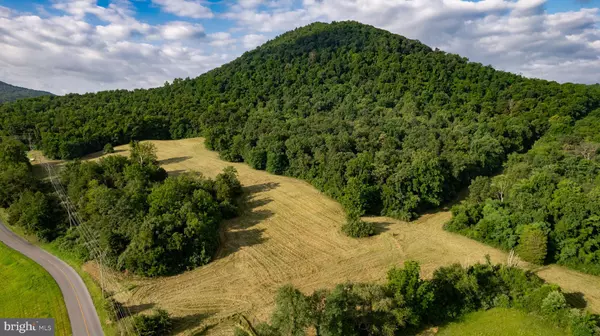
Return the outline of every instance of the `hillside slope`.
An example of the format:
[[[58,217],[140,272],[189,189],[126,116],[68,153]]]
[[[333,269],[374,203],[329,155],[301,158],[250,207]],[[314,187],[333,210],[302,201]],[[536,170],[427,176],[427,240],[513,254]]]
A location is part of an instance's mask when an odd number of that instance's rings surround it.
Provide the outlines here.
[[[14,86],[0,81],[0,104],[6,102],[14,101],[18,99],[29,98],[43,96],[48,95],[52,95],[51,93],[43,91],[32,90],[30,89]]]
[[[579,119],[600,105],[600,86],[566,84],[528,79],[470,62],[464,58],[432,49],[416,41],[355,22],[340,22],[329,24],[317,23],[286,33],[230,63],[193,79],[179,80],[160,88],[149,90],[117,91],[20,101],[0,107],[0,127],[4,133],[33,133],[47,156],[71,159],[101,149],[106,143],[121,144],[134,139],[174,139],[205,135],[208,148],[219,151],[225,160],[247,162],[254,168],[304,179],[342,203],[350,215],[381,214],[403,219],[409,219],[454,197],[457,191],[479,175],[488,175],[497,171],[510,153],[527,150],[548,128],[550,118],[556,115]]]

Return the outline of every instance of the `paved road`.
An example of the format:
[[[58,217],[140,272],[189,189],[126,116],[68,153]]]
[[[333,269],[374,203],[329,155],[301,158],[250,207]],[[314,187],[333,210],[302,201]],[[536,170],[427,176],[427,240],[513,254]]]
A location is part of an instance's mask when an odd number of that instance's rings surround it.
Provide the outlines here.
[[[23,254],[36,262],[49,272],[58,284],[62,292],[66,305],[72,328],[73,336],[100,336],[104,335],[97,313],[95,309],[90,295],[84,283],[78,274],[69,266],[66,263],[36,246],[29,243],[11,231],[0,221],[0,241]]]

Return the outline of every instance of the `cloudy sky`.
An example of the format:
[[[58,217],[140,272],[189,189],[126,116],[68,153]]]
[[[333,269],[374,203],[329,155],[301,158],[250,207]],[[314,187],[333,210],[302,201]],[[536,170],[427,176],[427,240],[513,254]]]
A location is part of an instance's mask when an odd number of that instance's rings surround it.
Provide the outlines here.
[[[475,61],[527,76],[566,82],[600,83],[600,0],[297,0],[0,0],[0,80],[16,85],[45,90],[58,94],[125,88],[155,87],[178,77],[193,77],[234,59],[243,53],[288,30],[317,21],[356,20],[412,38],[449,52],[461,54]]]

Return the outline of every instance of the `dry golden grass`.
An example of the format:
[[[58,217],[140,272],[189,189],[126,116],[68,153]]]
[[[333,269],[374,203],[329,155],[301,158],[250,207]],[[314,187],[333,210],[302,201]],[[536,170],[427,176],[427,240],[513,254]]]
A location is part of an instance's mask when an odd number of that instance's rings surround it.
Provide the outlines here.
[[[169,310],[174,316],[180,318],[180,334],[190,334],[202,330],[211,335],[231,335],[236,313],[242,313],[254,322],[267,320],[272,309],[274,294],[281,285],[290,283],[308,293],[316,289],[330,287],[345,281],[383,281],[390,267],[411,259],[420,261],[424,276],[430,276],[437,267],[454,263],[469,264],[483,260],[487,253],[494,262],[505,262],[508,256],[503,252],[461,236],[444,231],[442,225],[452,217],[448,211],[425,215],[415,222],[407,223],[383,217],[370,218],[380,233],[368,239],[352,239],[341,234],[339,229],[345,219],[341,205],[322,194],[306,182],[255,170],[244,164],[233,164],[220,160],[217,153],[205,150],[202,138],[173,141],[154,141],[163,167],[172,174],[188,171],[197,171],[214,178],[225,166],[233,165],[238,171],[246,196],[246,207],[239,217],[225,223],[222,234],[223,244],[216,260],[207,265],[177,276],[155,279],[122,279],[132,289],[125,299],[126,305],[143,309],[156,306]],[[585,275],[556,266],[550,266],[538,271],[542,277],[561,286],[567,291],[584,293],[590,309],[600,313],[600,282],[597,277]],[[116,148],[121,154],[126,154],[126,146]],[[93,265],[87,269],[94,274]]]

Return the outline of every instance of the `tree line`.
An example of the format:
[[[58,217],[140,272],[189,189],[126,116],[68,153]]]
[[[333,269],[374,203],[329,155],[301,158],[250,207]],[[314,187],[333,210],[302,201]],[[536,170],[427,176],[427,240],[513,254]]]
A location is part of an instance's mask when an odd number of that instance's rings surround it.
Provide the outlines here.
[[[254,168],[304,179],[343,204],[350,217],[348,232],[368,235],[370,230],[353,219],[364,214],[381,214],[402,219],[410,219],[455,197],[458,190],[477,176],[496,173],[511,153],[526,151],[551,127],[551,117],[579,120],[600,105],[600,86],[565,84],[525,78],[471,62],[464,58],[432,49],[418,42],[355,22],[340,22],[329,24],[317,23],[286,33],[232,62],[193,79],[178,79],[157,89],[128,91],[122,90],[31,99],[0,105],[0,131],[7,134],[32,134],[39,147],[50,157],[70,159],[101,150],[107,143],[115,145],[143,139],[176,139],[204,135],[208,147],[219,152],[222,158],[235,162],[244,161]]]
[[[564,329],[566,333],[575,336],[591,336],[600,335],[600,316],[572,307],[558,286],[546,283],[534,274],[515,267],[491,264],[488,259],[487,263],[464,267],[458,264],[438,268],[431,279],[421,279],[419,264],[413,261],[406,261],[403,268],[393,268],[389,270],[386,284],[362,283],[343,283],[330,290],[318,290],[308,296],[289,285],[282,287],[275,297],[275,307],[269,322],[252,327],[255,335],[262,336],[288,336],[319,335],[327,336],[392,335],[415,335],[428,326],[438,326],[457,319],[470,312],[497,307],[519,309],[544,319],[551,324]],[[235,336],[247,336],[248,332],[238,327]]]
[[[600,108],[579,121],[567,116],[555,116],[551,118],[548,132],[527,153],[511,155],[505,165],[502,174],[492,177],[477,177],[470,185],[468,199],[452,208],[453,219],[446,225],[447,229],[506,250],[515,249],[523,259],[538,264],[557,263],[600,276]]]
[[[82,233],[82,228],[73,225],[51,186],[35,178],[23,144],[17,140],[6,138],[0,142],[0,201],[3,207],[8,207],[9,224],[18,226],[44,240],[53,241],[61,248],[77,254],[84,260],[95,257],[88,249],[89,239],[97,240],[105,263],[117,270],[148,276],[169,275],[208,263],[214,255],[219,245],[219,224],[223,220],[237,215],[237,199],[243,193],[235,168],[228,167],[214,179],[207,178],[198,173],[187,173],[176,176],[168,176],[165,170],[159,166],[153,144],[132,142],[130,157],[116,155],[108,156],[95,161],[69,161],[60,172],[60,181],[78,212],[81,225],[85,226],[88,235]]]

